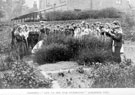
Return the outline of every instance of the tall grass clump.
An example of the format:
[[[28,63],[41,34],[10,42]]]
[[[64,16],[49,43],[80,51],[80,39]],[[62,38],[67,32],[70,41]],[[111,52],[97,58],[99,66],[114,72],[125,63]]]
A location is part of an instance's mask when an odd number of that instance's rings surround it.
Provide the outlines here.
[[[98,63],[103,63],[111,60],[112,59],[111,54],[111,53],[106,50],[101,49],[103,50],[95,49],[91,51],[93,52],[90,52],[90,49],[83,49],[79,54],[78,60],[79,58],[79,63],[80,65],[84,65],[84,62],[86,66],[87,64],[89,66],[94,64],[92,63],[100,62]]]
[[[82,43],[81,47],[78,52],[79,52],[77,58],[78,56],[77,60],[78,59],[80,64],[85,63],[85,65],[92,65],[93,61],[94,63],[98,62],[102,63],[108,61],[112,61],[112,54],[110,48],[109,49],[105,47],[108,47],[108,43],[103,41],[102,40],[97,38],[90,35],[89,36],[85,36],[84,38],[80,40],[81,45]]]
[[[41,64],[52,63],[60,61],[71,61],[69,60],[75,61],[79,61],[80,63],[80,65],[84,62],[88,64],[94,62],[103,62],[109,60],[111,57],[111,52],[110,54],[109,50],[103,48],[106,46],[101,40],[96,38],[96,37],[91,36],[87,36],[79,39],[77,39],[73,37],[63,37],[59,35],[48,36],[44,41],[44,44],[42,48],[34,54],[34,57],[35,61],[41,65]]]
[[[70,52],[68,52],[68,49],[65,45],[61,44],[53,43],[47,46],[45,46],[34,55],[36,55],[34,59],[35,59],[35,61],[41,65],[44,64],[48,63],[52,63],[60,61],[69,61],[70,57],[70,53],[69,55]]]

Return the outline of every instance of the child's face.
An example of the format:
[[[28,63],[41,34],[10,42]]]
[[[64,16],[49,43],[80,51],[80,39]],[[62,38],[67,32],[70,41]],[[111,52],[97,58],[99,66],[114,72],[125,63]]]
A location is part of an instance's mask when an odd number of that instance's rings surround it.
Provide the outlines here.
[[[109,29],[109,26],[105,24],[104,28]]]

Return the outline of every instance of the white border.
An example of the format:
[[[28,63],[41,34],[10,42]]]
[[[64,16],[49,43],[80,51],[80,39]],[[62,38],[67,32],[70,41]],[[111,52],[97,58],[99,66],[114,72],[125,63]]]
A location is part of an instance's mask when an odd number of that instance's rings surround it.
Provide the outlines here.
[[[131,88],[117,89],[114,88],[110,89],[52,89],[54,90],[50,89],[12,89],[14,90],[10,89],[6,89],[0,90],[0,95],[135,95],[135,89]]]

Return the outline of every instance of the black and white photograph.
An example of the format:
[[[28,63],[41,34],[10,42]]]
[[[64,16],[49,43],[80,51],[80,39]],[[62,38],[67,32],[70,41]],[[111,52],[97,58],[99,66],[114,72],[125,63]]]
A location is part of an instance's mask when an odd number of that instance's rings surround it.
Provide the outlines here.
[[[67,89],[107,89],[105,88],[114,89],[135,88],[135,0],[0,0],[0,89]]]

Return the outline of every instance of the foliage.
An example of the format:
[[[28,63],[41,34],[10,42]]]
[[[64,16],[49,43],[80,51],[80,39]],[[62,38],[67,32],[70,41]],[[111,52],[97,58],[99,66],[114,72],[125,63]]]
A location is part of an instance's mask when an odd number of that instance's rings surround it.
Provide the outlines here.
[[[128,87],[133,88],[135,87],[135,67],[131,65],[127,65],[122,63],[120,64],[116,64],[112,63],[114,64],[109,63],[108,65],[103,65],[96,69],[94,69],[93,73],[95,81],[94,82],[92,86],[92,88],[130,88]]]
[[[66,36],[61,33],[54,34],[54,33],[50,35],[46,37],[45,36],[44,43],[45,46],[52,44],[53,43],[63,44],[64,43],[64,39],[66,39]]]
[[[114,8],[105,8],[107,9],[103,9],[98,12],[99,17],[97,18],[120,18],[121,16],[121,15],[120,11]]]
[[[105,42],[103,41],[99,38],[94,37],[94,36],[89,35],[87,36],[86,36],[82,39],[80,40],[81,46],[78,52],[79,52],[77,58],[79,62],[80,65],[84,63],[86,64],[84,65],[92,65],[93,63],[94,61],[94,63],[98,62],[102,63],[106,61],[112,61],[112,54],[110,48],[109,49],[105,47],[108,47],[109,42]]]
[[[52,63],[60,61],[67,61],[71,60],[78,61],[82,63],[83,62],[87,63],[87,66],[89,63],[96,62],[103,62],[109,60],[111,60],[112,57],[111,56],[110,50],[104,50],[107,45],[102,42],[101,40],[95,37],[88,35],[90,36],[86,36],[81,39],[77,39],[73,37],[67,37],[59,35],[50,35],[52,36],[48,36],[44,41],[44,44],[42,48],[34,55],[35,57],[35,61],[41,65],[42,64],[48,63]]]
[[[67,37],[62,35],[64,34],[53,34],[51,35],[50,35],[44,39],[44,44],[42,48],[42,49],[39,50],[34,56],[35,61],[41,65],[41,64],[52,63],[60,61],[68,61],[75,58],[78,53],[80,45],[79,40],[72,38],[74,37]]]
[[[126,26],[131,28],[135,25],[135,21],[132,15],[130,14],[125,14],[123,18],[123,19],[126,23]]]
[[[67,47],[69,52],[68,54],[70,54],[71,61],[72,60],[76,60],[77,57],[81,48],[82,44],[82,42],[78,39],[76,39],[72,37],[66,37],[64,40],[64,41],[63,45],[64,43]]]
[[[90,52],[90,49],[83,49],[80,54],[78,60],[79,60],[79,64],[82,65],[84,65],[83,63],[85,63],[85,65],[89,65],[93,65],[93,63],[99,62],[100,63],[104,63],[105,61],[109,61],[107,62],[111,61],[112,55],[111,57],[111,53],[106,50],[101,49],[103,50],[95,49],[97,50],[92,50],[92,52]]]
[[[122,20],[123,18],[122,24],[124,35],[124,39],[127,40],[134,41],[134,40],[135,36],[134,38],[135,34],[134,32],[135,28],[134,26],[135,24],[135,19],[132,15],[127,13],[128,14],[124,14]]]
[[[8,58],[7,56],[4,60],[1,56],[0,61],[0,71],[2,71],[11,70],[12,62],[13,62],[12,58],[8,56]]]
[[[0,89],[2,89],[3,88],[3,84],[1,78],[0,80]]]
[[[60,61],[69,61],[70,57],[71,56],[67,53],[69,53],[68,49],[65,45],[61,44],[53,43],[49,45],[44,47],[35,54],[34,60],[40,64],[40,65],[43,64],[48,63],[52,63]]]
[[[4,16],[4,11],[0,10],[0,18],[3,18]]]
[[[86,19],[90,19],[91,17],[91,19],[106,18],[120,18],[121,16],[121,14],[117,9],[113,8],[105,8],[107,9],[97,10],[86,10],[77,12],[75,11],[66,11],[60,12],[62,11],[49,12],[46,14],[45,15],[46,18],[44,18],[48,21],[63,20],[71,20]]]
[[[51,81],[47,79],[43,79],[45,78],[38,76],[40,75],[35,73],[38,71],[34,71],[36,70],[32,67],[31,67],[26,63],[22,61],[21,62],[17,62],[12,65],[12,69],[11,72],[7,73],[5,73],[3,79],[5,89],[6,88],[50,88],[51,86]]]
[[[72,20],[70,19],[74,20],[76,16],[76,14],[72,11],[66,11],[64,12],[57,11],[53,12],[50,12],[46,14],[46,19],[50,21],[57,20]]]

